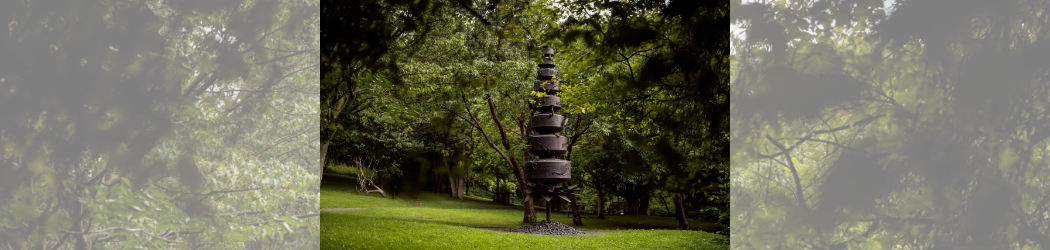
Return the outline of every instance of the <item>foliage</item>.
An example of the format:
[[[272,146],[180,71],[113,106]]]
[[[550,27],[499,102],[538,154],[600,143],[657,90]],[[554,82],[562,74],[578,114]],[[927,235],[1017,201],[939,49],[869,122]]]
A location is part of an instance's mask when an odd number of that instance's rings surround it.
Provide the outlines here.
[[[316,189],[317,175],[308,170],[317,168],[312,138],[317,138],[317,87],[317,3],[308,1],[211,1],[207,2],[107,1],[46,1],[20,2],[3,2],[0,12],[9,22],[9,31],[0,36],[0,118],[0,213],[0,243],[9,248],[91,249],[96,248],[298,248],[317,244]]]
[[[560,1],[562,7],[554,10],[560,15],[567,16],[567,20],[556,24],[543,37],[565,48],[567,53],[560,54],[570,82],[564,100],[572,105],[568,110],[572,113],[595,112],[609,118],[616,133],[606,134],[630,138],[627,147],[642,151],[643,161],[652,166],[651,172],[665,172],[667,188],[687,197],[704,196],[706,209],[720,210],[720,220],[724,227],[728,227],[728,183],[729,127],[729,57],[728,30],[721,27],[729,22],[727,1],[625,1],[621,3],[593,1]]]
[[[724,229],[728,227],[728,42],[728,30],[708,28],[728,21],[727,1],[697,4],[690,1],[632,1],[622,6],[602,5],[600,1],[428,1],[363,1],[351,3],[335,3],[324,19],[333,21],[330,44],[323,44],[322,62],[334,68],[322,70],[323,146],[330,138],[331,152],[324,159],[338,160],[359,156],[382,158],[389,166],[404,171],[404,176],[389,177],[403,186],[410,182],[440,190],[442,175],[469,176],[491,190],[496,179],[509,180],[504,187],[521,188],[523,180],[516,168],[532,157],[525,150],[530,116],[536,113],[527,108],[529,97],[543,95],[531,90],[541,45],[552,45],[555,49],[562,87],[563,113],[570,121],[563,135],[573,138],[568,158],[575,165],[573,185],[591,180],[587,168],[605,168],[608,173],[630,169],[628,178],[608,179],[609,187],[639,188],[639,199],[660,189],[685,199],[689,217],[711,214],[707,219],[721,220]],[[611,137],[623,139],[624,152],[635,152],[632,161],[618,161],[612,165],[599,165],[594,159],[603,148],[596,146]],[[464,160],[470,174],[458,175],[454,166]],[[370,25],[346,21],[347,17]],[[381,13],[406,13],[402,15],[385,15]],[[469,157],[456,157],[458,151]],[[335,112],[347,108],[351,113]],[[339,100],[353,100],[352,105]]]
[[[1046,105],[1050,67],[1046,14],[1048,1],[1010,1],[1000,2],[921,0],[892,1],[772,1],[768,3],[733,3],[733,19],[740,32],[734,39],[732,201],[734,247],[742,249],[801,248],[818,249],[1034,249],[1050,247],[1046,180],[1047,140]]]

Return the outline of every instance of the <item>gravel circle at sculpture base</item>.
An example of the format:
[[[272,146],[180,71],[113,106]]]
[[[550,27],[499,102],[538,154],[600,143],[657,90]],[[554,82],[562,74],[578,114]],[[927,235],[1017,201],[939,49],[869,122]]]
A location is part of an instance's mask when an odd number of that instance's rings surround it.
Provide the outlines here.
[[[561,223],[554,221],[549,221],[545,220],[530,225],[515,229],[507,230],[513,232],[536,234],[549,235],[585,235],[586,233],[575,229],[571,227]]]

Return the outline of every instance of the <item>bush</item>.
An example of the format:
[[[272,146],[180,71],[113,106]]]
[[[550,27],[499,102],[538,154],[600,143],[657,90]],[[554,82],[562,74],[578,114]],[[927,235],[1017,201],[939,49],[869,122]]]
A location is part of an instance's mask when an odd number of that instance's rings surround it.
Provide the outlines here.
[[[356,168],[350,166],[345,164],[339,163],[329,163],[327,167],[327,171],[333,173],[351,176],[355,177],[357,176],[357,172]]]

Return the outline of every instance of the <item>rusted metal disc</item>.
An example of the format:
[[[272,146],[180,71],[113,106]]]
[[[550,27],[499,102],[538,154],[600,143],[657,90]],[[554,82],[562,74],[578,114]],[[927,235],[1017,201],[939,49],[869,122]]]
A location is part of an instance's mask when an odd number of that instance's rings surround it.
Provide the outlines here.
[[[543,63],[538,64],[539,67],[544,68],[554,68],[555,66],[554,59],[551,57],[545,57]]]
[[[548,46],[547,47],[546,45],[541,48],[541,52],[545,55],[546,55],[550,56],[554,54],[554,50]]]
[[[557,70],[552,68],[540,68],[542,69],[538,69],[538,74],[537,78],[541,80],[548,80],[552,79],[556,74],[557,76]]]
[[[557,135],[545,134],[543,135],[530,135],[528,141],[528,146],[529,152],[542,158],[557,156],[561,155],[567,152],[567,137]]]
[[[556,94],[561,92],[559,83],[554,81],[538,81],[534,83],[533,90],[539,92],[543,92],[547,94]]]
[[[523,171],[527,180],[533,182],[542,183],[548,185],[552,185],[564,182],[571,179],[571,162],[564,160],[552,158],[547,158],[545,159],[537,159],[529,161],[524,164]]]
[[[551,95],[547,95],[547,96],[535,98],[531,104],[530,108],[535,110],[539,112],[552,112],[560,110],[561,106],[561,101],[559,96]]]
[[[541,134],[551,134],[556,133],[563,130],[565,122],[564,116],[551,113],[540,113],[542,114],[532,115],[531,121],[530,128],[534,131]]]

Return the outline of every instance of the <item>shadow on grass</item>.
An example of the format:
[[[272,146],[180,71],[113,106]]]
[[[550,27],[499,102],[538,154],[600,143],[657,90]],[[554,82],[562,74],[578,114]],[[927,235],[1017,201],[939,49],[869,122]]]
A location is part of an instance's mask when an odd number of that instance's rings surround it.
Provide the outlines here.
[[[436,209],[429,212],[415,208],[401,208],[406,210],[367,211],[366,215],[355,213],[322,214],[322,221],[325,215],[338,216],[352,216],[366,218],[396,220],[409,222],[432,223],[475,228],[480,227],[517,228],[530,224],[521,222],[516,212],[522,210],[500,211],[480,211],[474,212],[468,211],[473,209],[425,208],[420,209]],[[677,222],[674,218],[660,217],[639,217],[618,216],[609,217],[605,220],[585,219],[583,226],[573,226],[570,218],[551,218],[560,223],[572,226],[580,230],[644,230],[648,229],[677,230]],[[710,227],[706,228],[699,225],[699,221],[691,220],[692,231],[700,231],[711,232]],[[481,217],[499,217],[484,221],[477,221]],[[541,213],[539,217],[545,216]]]
[[[453,199],[444,194],[438,194],[430,192],[421,192],[409,194],[398,194],[395,199],[408,201],[417,207],[424,207],[434,209],[462,209],[485,210],[511,210],[523,212],[523,207],[519,205],[505,205],[492,203],[490,199],[471,196],[465,196],[463,200]],[[582,214],[584,223],[583,228],[588,230],[645,229],[668,229],[673,230],[678,228],[678,221],[672,217],[647,216],[635,215],[606,215],[606,220],[598,220],[596,215],[590,214]],[[326,173],[321,185],[322,190],[338,192],[355,195],[378,198],[383,198],[375,193],[366,195],[357,191],[357,181],[351,176],[332,173]],[[691,231],[715,232],[718,228],[716,222],[704,221],[693,219],[689,219]],[[472,227],[485,226],[454,222],[423,219],[413,219],[399,218],[407,221],[437,223],[449,225]],[[566,216],[567,211],[558,211],[551,214],[552,219],[571,226],[572,222],[570,218]],[[541,220],[546,217],[545,207],[537,207],[537,217]],[[519,223],[517,227],[529,225],[521,222],[519,218]],[[594,225],[598,228],[590,228]]]

